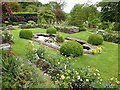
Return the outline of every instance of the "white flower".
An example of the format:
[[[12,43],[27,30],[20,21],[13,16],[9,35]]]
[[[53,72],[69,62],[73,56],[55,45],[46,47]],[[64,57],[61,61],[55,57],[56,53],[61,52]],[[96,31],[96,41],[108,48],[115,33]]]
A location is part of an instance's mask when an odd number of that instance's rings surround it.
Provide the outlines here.
[[[120,81],[115,82],[118,84],[120,84]]]
[[[70,70],[68,70],[68,73],[70,73]]]
[[[102,81],[102,79],[99,80]]]
[[[77,75],[80,73],[76,72]]]
[[[24,66],[24,64],[21,64],[21,66]]]
[[[61,75],[61,79],[65,79],[65,76],[63,75]]]
[[[60,62],[57,63],[60,64]]]
[[[66,69],[67,66],[65,64],[64,68]]]
[[[89,79],[86,79],[86,82],[89,82]]]
[[[100,76],[99,72],[97,75]]]
[[[44,73],[45,76],[48,76],[46,75],[48,74]]]
[[[113,79],[114,78],[109,79],[112,81]]]
[[[97,72],[100,72],[98,71],[100,70],[96,69]]]
[[[78,81],[80,78],[80,76],[77,76]]]
[[[93,74],[96,76],[96,73]]]
[[[83,81],[81,78],[80,81]]]

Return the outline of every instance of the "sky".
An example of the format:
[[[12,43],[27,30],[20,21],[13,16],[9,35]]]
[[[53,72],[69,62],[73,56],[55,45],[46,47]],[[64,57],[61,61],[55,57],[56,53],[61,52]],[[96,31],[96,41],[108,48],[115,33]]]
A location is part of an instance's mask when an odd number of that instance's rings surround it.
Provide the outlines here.
[[[89,3],[90,4],[94,4],[103,0],[61,0],[62,1],[66,2],[65,3],[64,11],[67,13],[69,13],[74,6],[74,5],[79,3],[80,4]],[[44,4],[49,3],[51,1],[58,1],[59,3],[60,0],[38,0],[38,1],[43,3]],[[99,8],[98,7],[98,9],[99,9]]]

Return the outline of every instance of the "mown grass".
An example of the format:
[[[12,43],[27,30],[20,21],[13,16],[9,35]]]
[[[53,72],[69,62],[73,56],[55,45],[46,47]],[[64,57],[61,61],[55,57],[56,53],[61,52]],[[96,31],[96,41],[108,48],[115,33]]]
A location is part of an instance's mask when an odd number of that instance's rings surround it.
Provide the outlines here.
[[[96,68],[100,70],[100,73],[103,79],[106,81],[112,77],[118,77],[118,45],[113,43],[107,42],[104,41],[103,46],[102,44],[103,49],[103,53],[102,54],[94,55],[87,55],[86,57],[86,55],[74,58],[75,59],[72,59],[71,63],[73,68],[76,69],[81,68],[79,67],[91,66]],[[25,51],[27,47],[29,40],[21,39],[19,37],[19,31],[22,29],[17,29],[19,30],[14,30],[10,32],[14,35],[13,41],[16,43],[12,45],[13,49],[12,49],[15,54],[24,56],[25,55]],[[73,34],[68,34],[59,32],[64,36],[68,36],[73,37],[84,40],[87,40],[88,36],[92,33],[85,31],[77,33]],[[34,34],[37,33],[45,33],[46,31],[45,29],[35,28],[33,29],[28,29],[31,30]],[[49,53],[54,53],[58,54],[60,52],[53,51],[55,50],[50,49]],[[38,44],[34,44],[37,45],[34,47],[38,48],[39,46]]]

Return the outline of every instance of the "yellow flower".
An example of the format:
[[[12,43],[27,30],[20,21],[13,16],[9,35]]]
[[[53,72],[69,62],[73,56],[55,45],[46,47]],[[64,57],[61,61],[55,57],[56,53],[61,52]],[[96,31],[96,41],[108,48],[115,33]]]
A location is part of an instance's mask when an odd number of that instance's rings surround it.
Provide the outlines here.
[[[61,79],[65,79],[65,76],[63,75],[61,75]]]
[[[25,84],[27,82],[24,80],[22,80],[22,84]]]
[[[94,50],[94,54],[98,53],[97,52],[97,50]]]

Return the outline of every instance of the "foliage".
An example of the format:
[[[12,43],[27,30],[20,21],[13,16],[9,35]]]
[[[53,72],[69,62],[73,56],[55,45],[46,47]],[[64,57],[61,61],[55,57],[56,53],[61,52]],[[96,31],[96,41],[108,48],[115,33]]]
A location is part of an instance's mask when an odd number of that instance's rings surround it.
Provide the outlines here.
[[[97,15],[98,11],[97,11],[96,7],[92,6],[94,5],[88,6],[86,5],[76,4],[73,9],[72,9],[70,13],[71,17],[71,19],[69,23],[71,25],[80,27],[78,26],[82,25],[85,21],[89,21],[89,22],[95,18],[97,17]]]
[[[22,9],[19,3],[17,2],[8,2],[8,3],[11,8],[13,12],[20,12]]]
[[[67,56],[71,56],[75,57],[79,56],[83,54],[83,46],[77,42],[75,41],[66,41],[68,42],[64,42],[60,48],[60,53]]]
[[[111,2],[107,2],[101,1],[103,2],[99,2],[98,7],[101,7],[101,13],[100,14],[101,18],[100,16],[101,21],[106,21],[109,22],[107,21],[113,22],[117,22],[115,21],[119,22],[120,21],[119,17],[120,18],[119,14],[120,14],[118,11],[119,9],[119,4],[120,2],[113,2],[115,3]]]
[[[80,32],[79,31],[79,27],[74,26],[70,26],[58,25],[54,25],[54,26],[57,30],[58,31],[71,34],[72,33]]]
[[[33,10],[31,11],[35,11],[39,9],[42,5],[42,3],[37,1],[38,0],[33,0],[30,2],[19,2],[20,6],[21,4],[22,10],[23,12],[28,11],[29,11],[29,8]]]
[[[104,40],[109,42],[120,43],[120,39],[119,32],[115,33],[117,34],[107,32],[104,34],[103,35]]]
[[[40,23],[45,24],[49,23],[48,24],[54,23],[53,22],[55,18],[55,15],[54,14],[51,10],[51,9],[48,8],[50,7],[42,7],[38,12],[38,22],[37,20],[38,24]]]
[[[56,36],[56,41],[59,42],[64,42],[64,37],[62,35],[58,34]]]
[[[72,64],[72,70],[74,67],[75,71],[77,68],[86,67],[86,65],[89,65],[93,67],[95,66],[96,68],[100,70],[100,73],[103,79],[103,80],[107,82],[107,80],[113,76],[118,76],[118,70],[116,66],[119,64],[117,63],[118,57],[118,53],[116,52],[118,49],[118,45],[116,44],[111,43],[107,42],[104,42],[104,44],[102,46],[104,50],[104,53],[98,54],[100,55],[84,56],[70,59],[69,61],[72,61],[67,64]],[[19,38],[18,34],[19,34],[20,29],[15,30],[9,31],[13,34],[14,38],[13,39],[15,43],[16,44],[12,44],[12,49],[16,55],[23,56],[25,55],[25,51],[28,43],[28,40]],[[55,62],[54,66],[56,66],[57,68],[56,67],[55,71],[58,70],[59,67],[57,65],[57,64],[61,66],[61,68],[65,68],[66,67],[64,62],[68,60],[64,59],[64,55],[62,58],[61,55],[60,56],[59,52],[52,50],[48,48],[49,49],[45,52],[50,52],[44,57],[48,59],[42,59],[48,61],[50,62],[48,63],[53,63]],[[92,34],[91,33],[87,31],[84,32],[74,33],[75,34],[60,33],[61,34],[64,36],[68,36],[80,39],[87,40],[87,37]],[[34,34],[39,33],[44,33],[47,31],[44,29],[36,28],[34,29],[30,28],[32,29],[28,29],[31,30]],[[108,70],[112,70],[112,72],[107,72],[105,71],[110,71]],[[36,45],[37,44],[39,48],[39,45],[36,42],[35,45]],[[59,60],[64,61],[59,63]],[[57,74],[50,72],[53,74],[55,74],[56,77],[57,75]],[[110,62],[109,63],[108,65],[106,61]],[[115,64],[113,65],[111,67],[111,64]],[[58,58],[61,57],[61,59]],[[107,57],[110,56],[112,57]],[[35,46],[33,46],[35,47],[37,46]],[[51,70],[53,70],[52,68]],[[50,75],[49,73],[48,75]]]
[[[117,21],[114,25],[114,26],[113,30],[118,31],[120,31],[120,23],[118,22]]]
[[[90,53],[93,54],[93,55],[102,53],[102,47],[101,46],[97,46],[96,49],[94,49],[90,50]]]
[[[37,12],[13,12],[13,14],[17,16],[21,16],[32,15],[37,15]]]
[[[109,26],[110,22],[102,22],[99,26],[100,29],[104,30],[109,28]]]
[[[33,35],[32,31],[28,30],[21,30],[19,33],[19,37],[22,38],[28,39],[32,39]]]
[[[2,22],[4,23],[4,21],[8,21],[12,23],[9,24],[13,24],[13,22],[29,22],[27,21],[31,20],[35,22],[37,22],[37,13],[35,12],[15,12],[14,11],[13,16],[3,16]]]
[[[52,27],[51,27],[47,28],[47,29],[46,33],[49,34],[56,34],[56,28]]]
[[[100,75],[99,70],[88,66],[89,67],[82,68],[78,70],[75,71],[74,69],[68,69],[64,71],[66,72],[62,72],[59,76],[60,76],[60,80],[57,81],[59,82],[61,87],[68,87],[72,89],[77,89],[77,90],[82,88],[83,90],[83,88],[86,89],[84,88],[90,89],[91,88],[103,86],[100,84],[102,83],[102,79]]]
[[[79,31],[86,31],[86,28],[82,25],[80,26],[79,27]]]
[[[88,43],[95,45],[99,45],[103,43],[103,37],[101,35],[97,34],[94,34],[90,35],[88,39]]]
[[[34,65],[29,61],[23,58],[19,58],[14,56],[9,57],[5,56],[3,57],[6,57],[2,59],[2,88],[47,88],[45,87],[51,88],[55,88],[55,87],[51,81],[50,81],[49,77],[45,76],[43,76],[43,73]]]
[[[39,50],[38,48],[36,52],[39,58],[44,58],[44,56],[46,51],[44,47],[39,47]]]
[[[6,30],[2,32],[2,42],[5,43],[10,43],[12,38],[12,34],[9,34],[11,33]]]
[[[29,41],[29,42],[26,49],[26,55],[25,55],[28,60],[33,63],[35,63],[37,61],[38,57],[36,54],[36,49],[34,47],[34,43],[31,41]]]
[[[12,15],[12,10],[9,4],[7,3],[9,2],[2,2],[1,5],[2,3],[1,7],[2,5],[1,9],[2,7],[2,13],[1,11],[2,15],[2,16],[7,15],[9,16]]]
[[[48,4],[55,15],[56,19],[56,22],[59,23],[60,23],[60,22],[65,20],[65,14],[63,10],[62,11],[62,6],[63,8],[64,4],[65,3],[61,4],[57,2],[49,2],[49,4]]]

